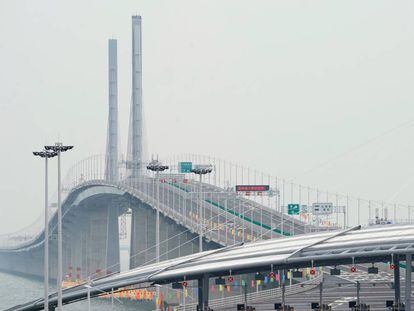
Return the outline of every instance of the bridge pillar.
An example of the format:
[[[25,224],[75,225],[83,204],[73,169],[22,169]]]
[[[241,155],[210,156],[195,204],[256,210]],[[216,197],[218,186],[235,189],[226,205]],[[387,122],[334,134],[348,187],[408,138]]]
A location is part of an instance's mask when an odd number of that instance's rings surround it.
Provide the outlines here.
[[[130,251],[130,268],[134,268],[155,259],[155,213],[150,208],[139,202],[131,210],[131,242]]]
[[[412,255],[413,254],[410,253],[406,254],[406,272],[405,283],[406,281],[405,288],[405,310],[407,311],[411,311],[411,302],[412,284],[412,280],[411,276],[412,270]]]
[[[207,306],[208,308],[209,294],[209,275],[205,274],[203,276],[198,279],[198,310],[205,310]]]
[[[64,257],[65,263],[64,267],[65,271],[71,272],[71,279],[84,279],[91,275],[92,277],[103,276],[110,272],[118,272],[120,268],[119,233],[118,225],[119,207],[119,201],[116,199],[103,198],[92,201],[86,201],[80,206],[66,215],[63,229],[64,239]]]
[[[119,225],[118,221],[119,211],[119,206],[118,205],[114,206],[107,206],[107,228],[106,251],[106,273],[108,274],[120,271],[120,256],[119,233]]]

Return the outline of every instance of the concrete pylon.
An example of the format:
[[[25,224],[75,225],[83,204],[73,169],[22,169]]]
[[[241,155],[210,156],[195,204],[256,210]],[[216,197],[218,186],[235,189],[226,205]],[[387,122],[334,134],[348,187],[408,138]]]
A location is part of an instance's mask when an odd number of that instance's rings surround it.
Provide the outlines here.
[[[108,42],[108,101],[109,107],[108,122],[107,137],[106,160],[105,180],[112,182],[118,182],[118,84],[117,51],[117,40],[113,39],[109,39]]]
[[[130,114],[131,112],[130,120],[128,150],[128,166],[131,171],[131,177],[138,177],[142,164],[142,145],[143,147],[142,139],[143,125],[142,102],[142,51],[141,28],[141,16],[132,16],[132,100]]]

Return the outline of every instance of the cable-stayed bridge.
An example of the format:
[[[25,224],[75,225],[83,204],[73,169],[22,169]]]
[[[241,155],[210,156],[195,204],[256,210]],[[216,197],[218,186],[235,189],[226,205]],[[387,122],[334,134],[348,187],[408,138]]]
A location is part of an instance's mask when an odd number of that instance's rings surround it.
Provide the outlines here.
[[[104,157],[95,156],[81,162],[70,170],[64,183],[65,195],[63,202],[64,267],[69,278],[76,278],[79,273],[82,279],[92,274],[102,275],[119,270],[119,226],[118,217],[129,210],[131,211],[131,268],[155,260],[155,208],[159,208],[162,216],[160,246],[161,259],[169,259],[198,252],[197,238],[201,221],[203,225],[203,234],[205,238],[205,248],[210,249],[245,242],[306,233],[322,229],[298,219],[284,215],[276,209],[278,196],[249,199],[217,185],[211,180],[219,176],[213,175],[203,183],[201,197],[203,215],[199,216],[200,192],[200,185],[191,175],[174,173],[162,174],[159,178],[159,204],[157,200],[157,180],[152,176],[143,174],[136,178],[128,178],[112,181],[105,179]],[[38,222],[18,232],[1,236],[1,248],[2,268],[7,270],[41,276],[43,272],[42,267],[44,232],[42,225],[43,216]],[[56,221],[55,204],[52,203],[49,224],[53,255],[56,239]],[[268,205],[259,203],[266,200]],[[52,276],[54,265],[52,256]]]
[[[302,235],[318,231],[330,231],[355,225],[389,221],[401,223],[411,222],[411,207],[353,197],[297,184],[288,180],[210,156],[183,154],[163,158],[163,164],[168,166],[169,170],[156,176],[148,171],[143,149],[142,76],[141,17],[135,15],[132,19],[132,96],[128,145],[128,151],[124,161],[120,155],[118,149],[117,50],[117,40],[108,40],[108,96],[109,110],[106,154],[92,156],[76,164],[69,170],[63,183],[63,267],[66,280],[82,280],[100,278],[120,271],[120,236],[119,216],[131,213],[130,238],[130,268],[139,267],[156,262],[156,211],[160,211],[160,261],[167,260],[199,252],[198,235],[203,235],[203,250],[211,250],[243,243]],[[42,215],[38,221],[20,231],[0,236],[0,268],[12,272],[43,277],[43,259],[45,236]],[[49,209],[50,277],[57,278],[57,221],[56,204],[53,199]],[[192,166],[209,165],[213,170],[200,181],[190,170],[182,170],[183,162]],[[315,204],[328,204],[331,208],[329,213],[315,213]],[[236,191],[236,185],[253,186],[250,191]],[[260,189],[255,186],[265,186]]]
[[[290,183],[278,178],[215,158],[207,156],[183,154],[167,158],[165,162],[170,168],[168,173],[160,174],[159,181],[151,174],[143,170],[138,177],[133,178],[123,160],[117,164],[119,177],[111,181],[108,177],[106,161],[108,155],[92,156],[78,163],[69,170],[63,183],[64,195],[63,207],[64,273],[70,279],[85,279],[92,274],[102,276],[119,270],[119,216],[131,212],[130,268],[155,261],[155,209],[159,208],[161,213],[160,260],[169,259],[198,252],[197,238],[201,220],[203,227],[205,250],[239,243],[341,228],[346,220],[345,210],[355,218],[358,208],[366,207],[367,202],[347,196],[320,192],[316,189]],[[42,215],[37,222],[17,232],[0,236],[0,256],[2,269],[39,276],[43,275],[42,261],[43,257],[44,228]],[[334,201],[336,206],[342,208],[334,213],[316,218],[310,211],[294,216],[287,214],[287,204],[293,202],[308,206],[321,201],[327,202]],[[179,162],[210,163],[213,167],[213,172],[205,177],[201,189],[201,198],[203,215],[199,216],[200,186],[194,174],[177,172]],[[56,219],[56,203],[52,201],[50,208],[51,275],[55,275]],[[261,193],[240,194],[233,190],[236,184],[267,184],[271,190]],[[156,196],[159,185],[159,204]],[[396,207],[399,216],[401,207]],[[373,206],[375,201],[367,201]]]

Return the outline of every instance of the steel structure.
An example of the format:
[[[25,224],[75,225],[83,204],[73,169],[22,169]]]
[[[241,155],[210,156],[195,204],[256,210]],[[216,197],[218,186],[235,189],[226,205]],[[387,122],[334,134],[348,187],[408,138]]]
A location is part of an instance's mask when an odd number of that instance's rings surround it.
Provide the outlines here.
[[[207,278],[229,275],[230,271],[233,275],[261,271],[277,270],[343,264],[368,263],[387,261],[393,262],[406,261],[406,265],[411,265],[411,255],[414,251],[414,226],[391,226],[376,228],[361,229],[357,227],[348,230],[326,233],[311,234],[283,239],[276,239],[232,246],[225,248],[204,252],[141,267],[116,275],[94,281],[92,285],[91,296],[99,295],[102,291],[109,292],[118,288],[141,283],[153,283],[162,284],[185,280],[198,280],[200,287]],[[64,303],[86,299],[87,291],[84,286],[79,286],[64,291]],[[10,310],[41,310],[44,302],[40,299]],[[395,268],[395,289],[396,301],[400,302],[399,283],[399,264]],[[205,291],[199,298],[199,301],[208,301],[208,295]],[[406,306],[410,305],[412,295],[407,295],[406,300]],[[411,292],[411,282],[406,284],[407,292]],[[49,299],[53,303],[57,298],[53,294]],[[408,273],[412,269],[407,269]]]
[[[142,153],[143,139],[142,135],[143,129],[142,95],[142,49],[141,16],[132,16],[132,96],[130,122],[129,145],[131,155],[128,153],[128,159],[131,171],[131,175],[133,178],[138,176],[142,168]]]
[[[108,104],[109,108],[108,115],[108,123],[106,149],[106,166],[105,179],[117,183],[119,174],[118,171],[118,79],[117,56],[117,40],[113,39],[109,39],[108,42]]]

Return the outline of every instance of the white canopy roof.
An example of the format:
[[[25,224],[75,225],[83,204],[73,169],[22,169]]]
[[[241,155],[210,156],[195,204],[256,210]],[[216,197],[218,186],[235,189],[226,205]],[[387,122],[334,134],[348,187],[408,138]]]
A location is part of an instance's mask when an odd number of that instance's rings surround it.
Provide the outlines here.
[[[400,254],[414,253],[414,225],[398,226],[387,226],[361,228],[357,227],[342,231],[318,233],[256,242],[209,251],[145,266],[94,281],[92,294],[98,295],[101,290],[105,291],[134,284],[151,282],[166,283],[185,279],[195,279],[205,275],[214,276],[227,274],[231,270],[233,274],[269,269],[272,264],[277,269],[300,267],[316,265],[331,265],[342,263],[380,261],[390,259],[392,255],[396,260]],[[78,286],[64,291],[64,302],[86,298],[86,287]],[[38,300],[12,310],[39,310],[36,306],[42,306],[42,300]],[[52,295],[51,302],[56,301],[56,296]]]

